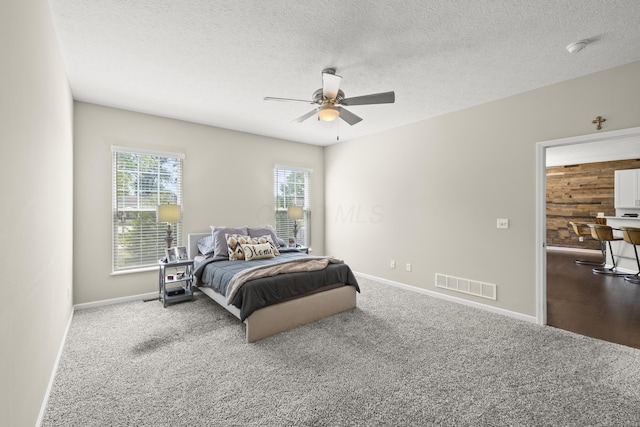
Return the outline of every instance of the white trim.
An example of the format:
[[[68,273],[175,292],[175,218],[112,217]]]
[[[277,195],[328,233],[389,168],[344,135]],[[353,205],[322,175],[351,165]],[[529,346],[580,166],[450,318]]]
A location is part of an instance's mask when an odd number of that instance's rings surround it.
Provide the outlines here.
[[[171,157],[178,158],[184,160],[185,158],[185,153],[180,153],[163,151],[159,150],[129,147],[112,145],[110,150],[113,152],[123,152],[135,154],[145,154],[156,155],[162,157]]]
[[[570,137],[537,142],[537,144],[545,148],[549,147],[573,145],[592,142],[604,141],[635,136],[640,136],[640,127],[634,127],[625,129],[603,132],[594,133]]]
[[[137,265],[132,268],[116,268],[116,250],[118,235],[118,227],[115,215],[119,212],[151,212],[156,211],[156,222],[157,220],[157,206],[154,208],[126,208],[122,210],[118,210],[119,204],[117,193],[117,175],[118,153],[143,154],[147,154],[151,156],[179,159],[178,186],[175,203],[181,206],[183,205],[184,191],[184,161],[185,157],[184,153],[163,152],[150,149],[142,149],[111,145],[111,160],[112,164],[111,189],[112,194],[111,209],[111,275],[122,274],[126,274],[132,272],[138,272],[153,268],[153,265]],[[183,228],[183,219],[181,214],[180,219],[175,224],[175,236],[174,240],[176,243],[180,242]],[[144,235],[145,241],[148,237]]]
[[[154,266],[140,267],[129,269],[125,269],[121,270],[113,271],[109,274],[112,276],[122,275],[136,273],[140,273],[152,271],[156,271],[158,270],[158,266],[156,265]]]
[[[626,129],[603,132],[545,141],[541,141],[536,144],[536,236],[535,240],[536,248],[536,310],[537,324],[547,325],[547,309],[546,296],[547,292],[546,279],[546,159],[546,149],[550,147],[572,145],[591,142],[604,141],[635,136],[640,136],[640,126]]]
[[[78,304],[74,305],[76,310],[81,310],[103,306],[117,304],[121,303],[141,300],[156,299],[158,298],[158,292],[148,292],[150,293],[129,296],[110,299]]]
[[[542,145],[536,145],[536,165],[543,165],[536,168],[536,180],[535,184],[536,200],[543,203],[536,203],[535,224],[536,235],[534,240],[535,248],[535,280],[536,284],[535,293],[535,301],[536,323],[540,325],[547,325],[547,313],[546,272],[547,268],[546,263],[546,150]]]
[[[63,353],[67,338],[72,322],[74,314],[74,308],[72,305],[66,328],[62,338],[50,377],[50,379],[46,390],[37,420],[35,426],[41,426],[43,419],[48,403],[52,389],[59,366],[60,361]]]
[[[355,276],[384,283],[393,286],[441,299],[471,307],[480,309],[509,317],[514,318],[532,323],[537,323],[536,317],[496,307],[481,303],[460,298],[437,292],[401,283],[358,272],[354,272]]]

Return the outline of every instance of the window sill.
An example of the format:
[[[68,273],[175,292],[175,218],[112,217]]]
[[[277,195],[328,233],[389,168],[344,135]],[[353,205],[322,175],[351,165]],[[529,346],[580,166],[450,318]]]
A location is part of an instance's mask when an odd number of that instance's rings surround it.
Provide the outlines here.
[[[110,274],[112,276],[127,275],[125,274],[141,273],[145,272],[156,271],[157,273],[158,267],[156,266],[151,266],[147,267],[137,268],[125,270],[115,271]]]

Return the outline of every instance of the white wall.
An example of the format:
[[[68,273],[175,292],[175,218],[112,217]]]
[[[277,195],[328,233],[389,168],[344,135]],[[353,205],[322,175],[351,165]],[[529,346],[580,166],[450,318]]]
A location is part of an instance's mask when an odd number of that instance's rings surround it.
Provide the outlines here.
[[[591,122],[598,114],[606,118],[603,131],[640,126],[640,61],[632,64],[420,122],[357,140],[334,145],[326,149],[326,252],[347,260],[355,271],[488,304],[535,317],[535,206],[536,142],[597,132]],[[437,273],[497,284],[497,302],[435,288],[433,278]],[[496,229],[496,218],[510,218],[510,229]],[[391,259],[398,261],[396,270],[388,268]],[[413,263],[413,272],[405,272],[404,264]]]
[[[274,225],[273,214],[274,207],[273,168],[275,164],[312,168],[312,247],[315,254],[322,254],[324,250],[323,196],[324,192],[324,150],[320,147],[269,138],[80,102],[75,102],[74,185],[75,205],[74,276],[74,303],[84,303],[142,294],[157,291],[157,271],[111,276],[111,179],[111,146],[116,145],[185,153],[183,188],[184,192],[183,225],[186,240],[186,233],[209,231],[209,225]]]
[[[0,211],[3,247],[0,312],[0,424],[7,426],[32,426],[36,424],[71,313],[72,257],[72,179],[72,101],[47,1],[43,0],[3,1],[0,10],[0,43],[2,55],[0,74],[1,111],[0,116],[0,137],[3,153],[3,163],[0,173],[2,204]]]

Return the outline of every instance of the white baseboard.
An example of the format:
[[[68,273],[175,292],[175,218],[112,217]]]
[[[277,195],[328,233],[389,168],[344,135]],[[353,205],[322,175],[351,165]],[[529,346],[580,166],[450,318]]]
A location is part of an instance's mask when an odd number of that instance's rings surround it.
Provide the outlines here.
[[[83,303],[74,305],[75,310],[80,310],[97,307],[115,304],[133,301],[152,299],[158,299],[158,292],[151,292],[149,293],[129,296],[91,302],[87,303]]]
[[[50,395],[55,379],[59,366],[60,361],[63,353],[67,337],[71,326],[74,313],[74,307],[71,307],[70,313],[66,328],[61,341],[53,368],[51,373],[50,378],[43,400],[36,424],[36,426],[41,426],[43,419],[48,403]]]
[[[536,317],[512,311],[465,299],[433,291],[428,290],[414,286],[393,281],[362,273],[354,272],[355,276],[375,281],[419,293],[438,298],[491,312],[502,315],[537,324],[538,322]]]

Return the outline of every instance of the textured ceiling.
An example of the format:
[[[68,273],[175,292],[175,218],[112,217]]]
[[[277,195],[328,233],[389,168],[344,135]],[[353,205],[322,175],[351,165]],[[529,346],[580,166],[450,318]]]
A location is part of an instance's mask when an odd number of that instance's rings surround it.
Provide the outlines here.
[[[323,145],[351,139],[640,60],[640,2],[636,0],[549,0],[527,1],[499,0],[403,0],[368,2],[353,0],[299,1],[178,0],[49,0],[74,99],[89,102],[294,141]],[[348,97],[395,90],[396,104],[348,107],[364,120],[352,127],[342,121],[320,122],[313,118],[298,124],[290,121],[314,108],[303,103],[264,102],[265,96],[311,100],[312,93],[321,86],[321,71],[334,66],[343,78],[341,88]],[[578,54],[569,54],[564,46],[584,38],[592,42]]]

